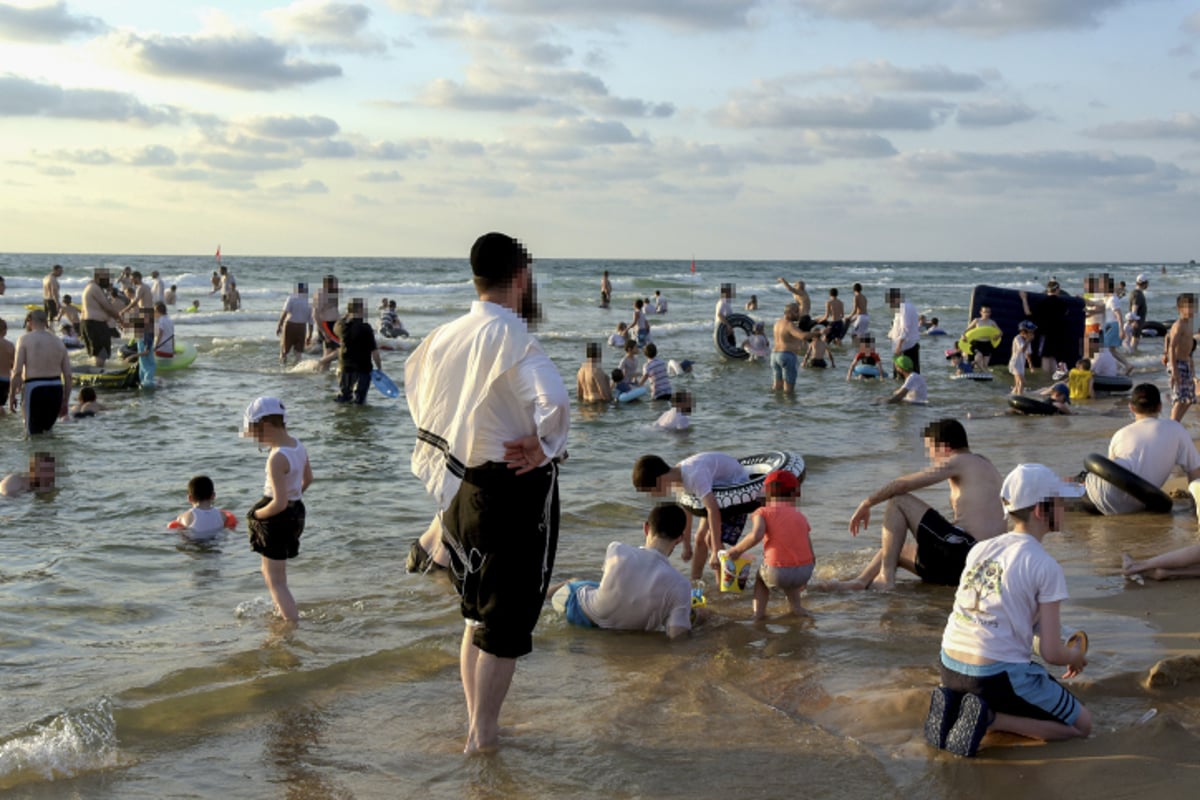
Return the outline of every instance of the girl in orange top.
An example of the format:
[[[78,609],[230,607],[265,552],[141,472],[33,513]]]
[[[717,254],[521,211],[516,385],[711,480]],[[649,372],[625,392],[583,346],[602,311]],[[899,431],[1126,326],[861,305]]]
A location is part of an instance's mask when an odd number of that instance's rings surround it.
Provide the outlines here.
[[[787,597],[792,614],[809,616],[802,605],[801,595],[812,575],[815,565],[808,520],[794,505],[800,494],[800,479],[789,471],[777,470],[768,474],[765,480],[766,505],[752,512],[750,529],[737,545],[727,551],[727,558],[734,559],[764,540],[763,563],[758,572],[754,590],[753,620],[765,619],[770,589],[782,590]]]

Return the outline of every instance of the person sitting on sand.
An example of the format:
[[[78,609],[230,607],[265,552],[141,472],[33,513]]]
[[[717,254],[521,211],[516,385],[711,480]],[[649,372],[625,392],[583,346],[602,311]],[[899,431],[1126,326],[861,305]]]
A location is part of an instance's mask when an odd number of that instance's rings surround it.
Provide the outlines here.
[[[1200,577],[1200,543],[1176,549],[1141,560],[1136,560],[1128,553],[1122,553],[1122,575],[1139,583],[1146,577],[1156,581],[1161,581],[1182,578],[1193,578]]]
[[[1162,406],[1160,390],[1154,384],[1144,383],[1133,387],[1128,406],[1136,419],[1112,435],[1107,453],[1108,459],[1139,476],[1156,487],[1162,486],[1177,465],[1185,470],[1189,482],[1200,478],[1200,455],[1186,428],[1174,420],[1158,418]],[[1088,499],[1099,512],[1108,516],[1144,510],[1143,503],[1097,475],[1089,472],[1085,479]]]
[[[682,555],[684,561],[691,561],[691,576],[694,581],[700,579],[706,563],[715,570],[719,568],[717,553],[722,544],[735,545],[741,537],[747,513],[723,514],[716,500],[714,487],[743,484],[750,479],[746,468],[734,457],[720,452],[702,452],[685,459],[672,467],[657,455],[643,455],[634,465],[631,479],[636,490],[656,496],[664,496],[671,492],[688,493],[699,499],[706,512],[695,535],[695,557],[692,542],[684,541]]]
[[[674,503],[662,503],[654,506],[643,526],[645,544],[638,548],[616,541],[608,545],[601,581],[569,580],[550,589],[547,594],[554,608],[565,615],[569,623],[583,627],[641,631],[664,631],[670,639],[675,639],[691,631],[692,595],[689,581],[670,564],[670,555],[684,538],[687,531],[687,513]]]
[[[1053,471],[1041,464],[1021,464],[1005,478],[1000,494],[1014,529],[971,548],[942,639],[940,686],[933,691],[924,733],[929,744],[961,756],[975,756],[986,731],[1003,731],[1047,742],[1088,736],[1093,723],[1090,712],[1078,699],[1054,680],[1042,665],[1032,662],[1034,633],[1040,637],[1040,656],[1045,663],[1068,667],[1062,678],[1077,677],[1087,665],[1085,637],[1073,637],[1065,645],[1061,639],[1060,606],[1068,596],[1064,571],[1041,544],[1048,533],[1058,531],[1065,515],[1063,497],[1077,496],[1079,487],[1060,480]]]
[[[815,565],[808,520],[796,507],[803,478],[785,470],[774,470],[764,478],[765,505],[750,514],[750,529],[736,545],[726,551],[726,559],[735,560],[759,542],[763,541],[763,562],[758,571],[754,588],[753,617],[755,621],[764,620],[771,589],[779,589],[786,595],[791,613],[798,616],[809,616],[802,606],[802,594],[812,575]]]
[[[38,493],[45,493],[55,489],[56,467],[54,454],[46,452],[35,452],[30,457],[28,474],[12,473],[0,480],[0,496],[15,496],[29,492]]]
[[[927,583],[957,586],[967,553],[977,543],[1005,532],[1004,511],[1000,501],[1001,475],[987,458],[970,451],[965,429],[957,420],[949,418],[931,422],[924,430],[924,443],[931,465],[924,470],[899,477],[872,493],[858,505],[849,522],[849,531],[855,536],[870,523],[870,508],[887,500],[882,526],[882,545],[866,568],[855,579],[827,582],[822,588],[840,590],[873,588],[890,591],[894,586],[898,566],[913,573]],[[922,500],[910,493],[943,482],[949,482],[953,520],[948,520]]]

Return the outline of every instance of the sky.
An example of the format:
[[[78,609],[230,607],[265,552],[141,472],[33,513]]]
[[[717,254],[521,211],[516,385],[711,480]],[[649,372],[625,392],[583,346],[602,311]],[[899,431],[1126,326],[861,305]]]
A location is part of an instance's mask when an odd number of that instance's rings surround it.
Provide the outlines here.
[[[477,234],[496,229],[521,238],[538,258],[1180,262],[1200,257],[1200,2],[1168,0],[401,0],[189,3],[142,0],[0,2],[0,251],[37,253],[206,254],[318,256],[464,256]]]

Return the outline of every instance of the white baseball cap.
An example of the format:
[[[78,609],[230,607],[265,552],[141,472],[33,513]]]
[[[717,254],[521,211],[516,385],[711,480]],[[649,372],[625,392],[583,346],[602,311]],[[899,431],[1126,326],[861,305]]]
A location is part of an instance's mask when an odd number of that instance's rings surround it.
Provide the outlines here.
[[[285,407],[279,399],[267,396],[263,396],[255,399],[246,409],[243,416],[243,432],[249,431],[250,424],[260,422],[265,416],[278,415],[283,417],[286,424],[286,414]]]
[[[1011,511],[1032,507],[1044,500],[1057,497],[1074,498],[1082,496],[1085,492],[1085,487],[1081,484],[1064,481],[1045,465],[1033,463],[1019,465],[1006,476],[1001,489],[1001,498],[1006,510]]]
[[[1143,272],[1142,274],[1138,274],[1135,280],[1135,284],[1148,284],[1148,278]]]

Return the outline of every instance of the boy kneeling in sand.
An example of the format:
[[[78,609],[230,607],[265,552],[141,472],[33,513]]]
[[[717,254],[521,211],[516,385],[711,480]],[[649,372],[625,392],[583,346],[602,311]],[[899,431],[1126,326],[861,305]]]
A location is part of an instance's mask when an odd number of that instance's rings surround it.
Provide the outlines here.
[[[1032,662],[1034,634],[1041,635],[1040,653],[1045,663],[1067,666],[1064,678],[1075,677],[1086,667],[1086,638],[1073,645],[1061,641],[1060,604],[1068,596],[1062,568],[1041,546],[1045,534],[1059,529],[1064,513],[1063,497],[1080,496],[1080,485],[1066,483],[1041,464],[1020,464],[1005,478],[1000,495],[1013,526],[1012,531],[977,543],[969,552],[942,641],[940,686],[933,691],[924,731],[929,744],[962,756],[974,756],[987,730],[1005,731],[1046,741],[1088,736],[1092,723],[1091,714],[1072,694],[1056,682],[1041,665]]]
[[[675,503],[662,503],[655,506],[643,526],[645,545],[639,548],[613,541],[608,547],[601,581],[571,580],[550,589],[548,594],[555,609],[566,615],[568,622],[579,626],[625,630],[664,631],[673,640],[691,629],[691,587],[688,580],[670,564],[669,556],[687,533],[687,514]]]

